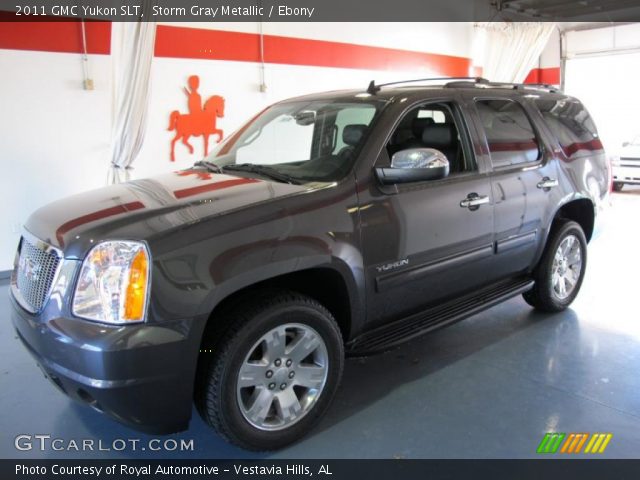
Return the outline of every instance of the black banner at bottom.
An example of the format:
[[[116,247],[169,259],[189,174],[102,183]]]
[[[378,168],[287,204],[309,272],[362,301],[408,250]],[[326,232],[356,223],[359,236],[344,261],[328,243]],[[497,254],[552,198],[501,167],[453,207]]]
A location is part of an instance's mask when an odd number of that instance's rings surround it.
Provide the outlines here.
[[[352,480],[356,479],[431,480],[464,478],[475,479],[515,479],[522,480],[560,477],[564,479],[597,480],[632,479],[640,478],[640,460],[552,459],[535,460],[277,460],[166,460],[154,461],[130,460],[0,460],[0,476],[1,480],[14,479],[59,479],[143,479],[147,480],[176,478],[193,479],[204,478],[225,480],[250,478],[299,480],[313,477],[334,480]]]

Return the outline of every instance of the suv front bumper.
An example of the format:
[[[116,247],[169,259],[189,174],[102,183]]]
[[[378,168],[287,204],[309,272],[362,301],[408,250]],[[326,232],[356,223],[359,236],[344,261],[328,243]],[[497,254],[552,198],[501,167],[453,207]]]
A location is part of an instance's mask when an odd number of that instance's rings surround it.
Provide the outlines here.
[[[68,396],[138,430],[154,434],[163,434],[186,430],[191,416],[193,384],[195,364],[189,361],[194,355],[190,347],[188,322],[177,322],[167,326],[144,324],[114,326],[90,322],[61,315],[48,315],[44,312],[38,316],[30,314],[19,305],[14,296],[10,294],[12,306],[12,322],[20,339],[49,380]]]
[[[632,184],[640,184],[640,159],[637,166],[631,166],[627,165],[619,166],[614,166],[612,169],[613,177],[613,181],[617,183]]]

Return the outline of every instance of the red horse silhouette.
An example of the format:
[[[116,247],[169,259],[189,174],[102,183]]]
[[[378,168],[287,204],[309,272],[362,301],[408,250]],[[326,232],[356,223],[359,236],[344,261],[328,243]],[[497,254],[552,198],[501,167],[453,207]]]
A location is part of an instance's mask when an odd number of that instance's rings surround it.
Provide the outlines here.
[[[204,107],[201,112],[197,112],[186,114],[181,114],[178,110],[171,112],[170,117],[169,131],[176,129],[176,134],[171,143],[171,161],[175,161],[175,154],[174,150],[175,144],[178,139],[182,139],[182,143],[188,147],[190,153],[193,154],[194,148],[188,141],[191,136],[203,136],[204,140],[204,151],[205,157],[208,153],[208,147],[209,135],[214,134],[218,135],[217,143],[223,139],[223,130],[216,128],[216,119],[220,117],[224,117],[224,98],[216,95],[211,97],[205,102]]]

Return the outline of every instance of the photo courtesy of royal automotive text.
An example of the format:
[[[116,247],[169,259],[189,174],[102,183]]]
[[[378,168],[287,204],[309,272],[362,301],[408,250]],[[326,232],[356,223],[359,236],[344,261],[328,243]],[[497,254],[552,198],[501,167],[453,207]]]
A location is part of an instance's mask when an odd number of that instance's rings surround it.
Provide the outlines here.
[[[3,193],[0,241],[0,478],[25,480],[104,479],[206,479],[449,480],[640,479],[640,315],[637,303],[640,225],[640,105],[640,3],[621,0],[0,0],[0,189]]]

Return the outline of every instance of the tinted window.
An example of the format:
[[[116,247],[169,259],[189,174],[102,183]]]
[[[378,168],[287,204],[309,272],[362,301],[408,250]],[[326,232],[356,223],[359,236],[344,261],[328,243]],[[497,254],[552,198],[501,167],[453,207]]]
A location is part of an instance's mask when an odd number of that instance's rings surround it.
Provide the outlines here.
[[[595,125],[586,109],[579,101],[571,100],[549,100],[539,99],[535,101],[536,105],[545,119],[551,131],[557,138],[566,156],[573,157],[588,154],[595,150],[602,150],[603,146],[599,139]]]
[[[522,106],[511,100],[478,100],[476,103],[478,111],[486,136],[493,166],[502,167],[537,161],[540,155],[540,149],[534,129]]]

